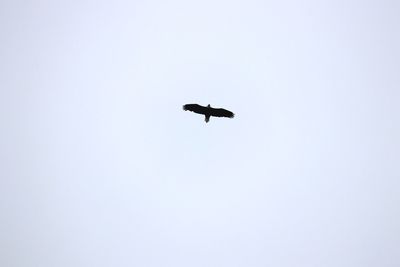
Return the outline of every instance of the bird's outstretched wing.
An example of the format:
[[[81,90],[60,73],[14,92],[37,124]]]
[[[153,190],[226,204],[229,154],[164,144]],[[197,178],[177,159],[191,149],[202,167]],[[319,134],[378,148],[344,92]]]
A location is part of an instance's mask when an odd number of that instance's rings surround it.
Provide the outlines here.
[[[221,108],[212,108],[211,115],[217,117],[225,117],[232,118],[234,117],[234,113],[228,110]]]
[[[197,104],[187,104],[183,106],[183,110],[187,111],[187,110],[200,114],[205,114],[207,110],[207,108]]]

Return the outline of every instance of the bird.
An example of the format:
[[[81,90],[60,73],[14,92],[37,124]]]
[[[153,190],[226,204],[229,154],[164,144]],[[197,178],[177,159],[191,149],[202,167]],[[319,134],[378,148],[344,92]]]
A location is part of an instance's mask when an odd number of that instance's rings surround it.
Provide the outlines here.
[[[223,117],[232,118],[234,117],[234,113],[228,110],[221,108],[212,108],[209,103],[208,106],[203,106],[196,104],[187,104],[183,105],[183,110],[188,111],[194,112],[199,114],[203,114],[205,117],[205,122],[208,123],[210,119],[211,116],[218,117]]]

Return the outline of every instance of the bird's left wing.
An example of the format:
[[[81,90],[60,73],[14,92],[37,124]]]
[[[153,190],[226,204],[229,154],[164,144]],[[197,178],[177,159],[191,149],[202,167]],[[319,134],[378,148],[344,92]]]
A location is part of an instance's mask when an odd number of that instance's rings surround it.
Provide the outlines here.
[[[225,117],[232,118],[234,117],[234,113],[228,110],[220,108],[217,109],[213,108],[212,111],[211,115],[217,117]]]

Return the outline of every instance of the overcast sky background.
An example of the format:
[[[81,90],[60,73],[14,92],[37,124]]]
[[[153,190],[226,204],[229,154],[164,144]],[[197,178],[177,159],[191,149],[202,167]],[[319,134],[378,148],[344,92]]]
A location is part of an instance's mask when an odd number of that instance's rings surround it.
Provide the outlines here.
[[[186,1],[6,1],[0,1],[0,266],[9,267],[115,266],[228,267],[312,267],[400,267],[400,2],[387,0],[375,1],[292,1],[220,0]],[[184,103],[196,103],[231,109],[237,116],[233,119],[213,119],[205,125],[204,117],[181,110]]]

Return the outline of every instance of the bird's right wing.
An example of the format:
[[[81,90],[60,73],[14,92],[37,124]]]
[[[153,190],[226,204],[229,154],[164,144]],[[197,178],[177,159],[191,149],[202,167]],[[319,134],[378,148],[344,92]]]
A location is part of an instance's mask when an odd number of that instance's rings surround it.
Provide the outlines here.
[[[207,110],[207,108],[197,104],[187,104],[183,106],[183,110],[187,111],[187,110],[200,114],[205,114]]]

